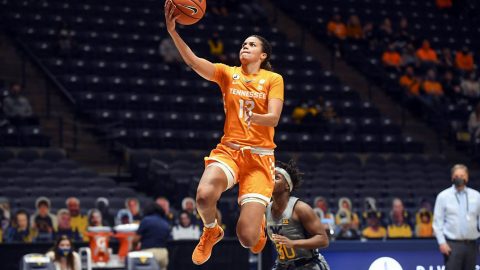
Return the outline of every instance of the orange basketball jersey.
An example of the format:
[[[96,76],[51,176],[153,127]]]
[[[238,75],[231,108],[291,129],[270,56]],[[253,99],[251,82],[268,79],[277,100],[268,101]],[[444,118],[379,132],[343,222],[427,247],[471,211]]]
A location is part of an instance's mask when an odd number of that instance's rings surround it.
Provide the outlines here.
[[[233,67],[222,64],[215,64],[215,73],[212,81],[216,82],[220,87],[222,92],[226,118],[224,126],[224,135],[221,140],[222,143],[227,142],[232,142],[244,146],[252,146],[272,149],[276,147],[273,141],[274,135],[274,128],[252,124],[249,128],[245,122],[247,110],[251,110],[253,113],[262,114],[268,113],[268,100],[276,98],[284,101],[284,86],[282,76],[276,73],[262,69],[256,74],[249,75],[244,73],[241,67]]]

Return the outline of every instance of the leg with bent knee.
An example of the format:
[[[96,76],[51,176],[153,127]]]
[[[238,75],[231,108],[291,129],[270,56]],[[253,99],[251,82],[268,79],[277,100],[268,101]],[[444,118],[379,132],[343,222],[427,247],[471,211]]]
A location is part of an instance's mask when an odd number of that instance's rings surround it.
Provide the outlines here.
[[[249,248],[253,248],[257,245],[264,235],[262,224],[264,221],[264,217],[266,209],[266,205],[257,201],[249,201],[251,202],[244,203],[241,207],[241,211],[239,219],[237,223],[236,229],[237,235],[242,246]],[[263,246],[260,248],[263,249]]]
[[[203,174],[198,187],[196,196],[197,210],[200,215],[205,226],[201,238],[192,255],[192,259],[193,263],[200,265],[206,262],[210,258],[213,246],[223,238],[223,230],[217,223],[215,219],[216,215],[216,205],[222,193],[227,188],[227,178],[223,170],[216,166],[208,166],[205,170]]]

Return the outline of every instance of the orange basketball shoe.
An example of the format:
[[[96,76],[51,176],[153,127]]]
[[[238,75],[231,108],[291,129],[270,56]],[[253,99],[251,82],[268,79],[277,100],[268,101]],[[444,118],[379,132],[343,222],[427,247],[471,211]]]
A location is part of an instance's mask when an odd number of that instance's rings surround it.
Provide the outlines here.
[[[260,238],[256,245],[250,248],[250,251],[255,254],[259,254],[264,248],[267,241],[266,226],[266,219],[264,215],[261,226]]]
[[[213,228],[206,228],[204,227],[202,235],[199,242],[196,247],[192,255],[192,260],[195,265],[200,265],[206,262],[210,257],[212,252],[213,246],[219,242],[224,236],[224,232],[222,228],[218,224]]]

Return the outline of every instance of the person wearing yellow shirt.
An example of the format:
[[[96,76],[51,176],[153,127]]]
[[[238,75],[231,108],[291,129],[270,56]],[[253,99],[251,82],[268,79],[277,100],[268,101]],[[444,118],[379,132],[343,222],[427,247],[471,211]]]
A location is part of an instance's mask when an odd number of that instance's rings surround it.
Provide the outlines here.
[[[78,231],[81,235],[84,241],[88,241],[88,237],[85,234],[86,231],[88,226],[88,220],[87,216],[81,214],[80,207],[80,202],[78,198],[74,197],[71,197],[66,200],[66,205],[71,217],[70,222],[72,230],[74,230]]]
[[[385,238],[387,236],[387,232],[385,228],[380,223],[380,218],[381,214],[379,212],[375,211],[369,211],[367,214],[367,227],[363,229],[362,234],[363,237],[371,239]]]
[[[359,220],[358,215],[354,212],[352,210],[352,204],[350,199],[346,197],[341,197],[343,198],[340,198],[338,203],[339,213],[341,209],[344,209],[351,214],[349,216],[351,220],[351,227],[354,229],[358,229],[359,225]],[[340,226],[341,220],[340,216],[337,215],[335,219],[335,223]]]
[[[412,229],[406,220],[408,218],[408,214],[405,210],[403,203],[399,198],[395,198],[392,202],[391,221],[387,228],[387,233],[389,238],[411,238],[413,235]]]
[[[425,238],[429,238],[434,236],[433,231],[433,213],[425,208],[421,208],[417,213],[416,216],[416,220],[415,235],[418,237]]]

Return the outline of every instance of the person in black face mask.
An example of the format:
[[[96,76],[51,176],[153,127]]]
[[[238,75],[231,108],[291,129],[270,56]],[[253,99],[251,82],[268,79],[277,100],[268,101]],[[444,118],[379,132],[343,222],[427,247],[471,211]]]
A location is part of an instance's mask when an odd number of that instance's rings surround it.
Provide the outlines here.
[[[55,265],[56,270],[81,270],[80,258],[78,253],[74,251],[73,243],[66,235],[62,235],[56,242],[53,248],[48,252],[47,252],[46,256],[50,257],[52,261]]]
[[[445,263],[445,270],[474,270],[477,259],[477,240],[480,236],[478,228],[478,220],[480,216],[480,192],[466,186],[469,180],[468,169],[464,164],[457,164],[452,167],[451,172],[452,186],[438,194],[435,204],[433,223],[433,227],[439,246],[440,252],[443,254]]]

